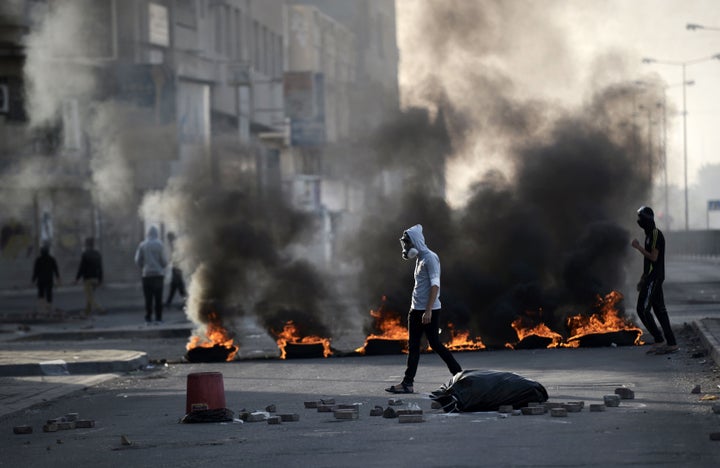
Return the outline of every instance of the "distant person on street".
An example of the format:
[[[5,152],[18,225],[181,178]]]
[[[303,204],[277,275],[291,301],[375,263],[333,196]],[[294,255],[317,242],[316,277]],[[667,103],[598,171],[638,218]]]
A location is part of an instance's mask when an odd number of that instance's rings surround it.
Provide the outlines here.
[[[178,254],[175,248],[176,235],[172,232],[168,232],[167,236],[168,244],[170,249],[171,267],[171,277],[169,294],[165,304],[166,307],[170,307],[175,294],[177,291],[184,302],[187,295],[186,289],[183,277],[183,272],[179,267]]]
[[[42,245],[40,254],[35,260],[32,277],[32,281],[37,287],[40,310],[49,313],[54,313],[53,304],[53,288],[55,278],[60,283],[60,276],[57,263],[54,257],[50,253],[50,247],[47,245]]]
[[[643,206],[637,212],[638,217],[637,223],[645,232],[644,247],[637,239],[633,239],[631,245],[643,255],[643,273],[640,281],[637,286],[638,293],[637,308],[638,316],[645,327],[653,337],[654,343],[648,354],[665,354],[677,352],[678,348],[665,305],[662,286],[665,275],[665,239],[663,234],[656,226],[654,220],[654,211],[649,207]],[[652,314],[651,308],[657,318],[662,328],[662,333],[658,328]]]
[[[400,384],[394,385],[384,390],[391,393],[414,393],[413,385],[420,357],[420,342],[424,332],[430,346],[444,361],[452,375],[459,373],[462,369],[451,353],[439,340],[439,316],[441,312],[440,293],[440,263],[438,255],[426,246],[421,224],[417,224],[403,232],[400,240],[402,248],[402,257],[407,260],[415,259],[414,282],[411,303],[411,309],[408,316],[408,326],[409,332],[407,365],[404,377]]]
[[[163,302],[162,301],[165,269],[167,264],[163,243],[159,240],[159,235],[157,227],[152,226],[148,229],[146,239],[139,244],[135,256],[135,262],[141,268],[143,292],[145,301],[145,320],[146,324],[152,323],[152,312],[154,307],[156,323],[162,323]]]
[[[103,309],[97,302],[95,296],[95,290],[102,284],[103,278],[102,258],[100,252],[94,248],[94,237],[89,237],[85,239],[85,249],[82,254],[75,281],[77,284],[82,278],[86,303],[84,312],[86,317],[90,317],[93,310],[97,310],[100,314],[105,313]]]

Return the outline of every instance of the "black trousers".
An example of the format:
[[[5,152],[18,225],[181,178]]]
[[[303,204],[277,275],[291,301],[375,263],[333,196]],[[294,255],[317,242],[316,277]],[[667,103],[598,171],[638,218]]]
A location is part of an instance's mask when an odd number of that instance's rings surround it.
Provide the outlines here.
[[[410,311],[408,318],[408,326],[409,332],[408,349],[407,366],[403,380],[403,383],[407,385],[413,385],[420,357],[420,344],[423,333],[425,335],[431,348],[440,356],[447,366],[451,374],[454,375],[462,370],[460,366],[451,353],[439,340],[439,317],[441,309],[433,311],[431,322],[428,324],[422,324],[422,316],[425,310],[414,310]]]
[[[165,304],[168,306],[171,304],[173,299],[176,292],[184,299],[187,295],[185,285],[181,269],[173,267],[172,271],[169,294]]]
[[[44,283],[38,282],[37,284],[38,298],[46,300],[49,304],[52,304],[53,298],[53,283]]]
[[[639,292],[637,304],[637,312],[641,321],[650,334],[653,336],[655,343],[661,343],[665,340],[667,345],[672,346],[676,345],[675,337],[671,327],[667,310],[664,301],[664,296],[662,286],[662,281],[653,280],[651,279],[642,282]],[[662,332],[659,330],[651,311],[651,309],[661,326]]]
[[[144,294],[146,315],[145,316],[146,321],[151,321],[153,308],[154,304],[155,317],[157,321],[162,320],[163,303],[162,301],[164,281],[164,276],[148,276],[142,278],[143,294]]]

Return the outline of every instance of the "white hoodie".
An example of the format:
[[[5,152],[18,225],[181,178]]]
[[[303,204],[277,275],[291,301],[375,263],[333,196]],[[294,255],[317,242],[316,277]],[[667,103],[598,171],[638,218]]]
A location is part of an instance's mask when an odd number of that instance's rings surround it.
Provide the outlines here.
[[[436,253],[430,250],[425,243],[421,225],[417,224],[406,230],[406,231],[418,253],[414,274],[415,281],[413,290],[411,308],[417,310],[425,310],[430,296],[431,287],[436,286],[440,289],[440,276],[441,270],[439,258]],[[436,310],[441,308],[440,293],[438,290],[438,295],[431,309]]]

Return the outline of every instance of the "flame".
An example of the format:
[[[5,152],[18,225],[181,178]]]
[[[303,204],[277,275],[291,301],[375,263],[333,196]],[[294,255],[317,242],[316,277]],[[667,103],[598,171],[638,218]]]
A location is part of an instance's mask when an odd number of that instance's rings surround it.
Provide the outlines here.
[[[548,326],[543,323],[540,323],[534,326],[526,325],[526,321],[525,317],[519,317],[510,324],[515,330],[519,340],[514,344],[508,343],[504,346],[514,350],[515,345],[527,337],[533,335],[551,339],[551,343],[546,348],[553,348],[557,347],[562,343],[563,339],[562,335],[551,330]]]
[[[333,354],[330,347],[330,339],[316,336],[310,336],[300,337],[297,327],[293,321],[289,320],[284,326],[283,331],[276,334],[277,338],[276,342],[281,352],[280,359],[286,359],[286,346],[288,343],[297,344],[312,344],[323,343],[323,356],[327,357]]]
[[[633,344],[638,345],[644,344],[641,339],[642,331],[629,320],[620,316],[617,305],[623,298],[622,294],[616,291],[612,291],[604,297],[599,296],[595,307],[600,311],[588,317],[580,315],[575,315],[568,318],[566,323],[571,335],[566,346],[573,347],[579,346],[579,341],[576,339],[587,334],[607,333],[621,331],[635,331],[639,332]]]
[[[383,313],[384,304],[386,300],[386,296],[382,297],[383,304],[376,310],[371,310],[370,314],[375,320],[374,328],[380,333],[368,335],[363,346],[354,351],[363,355],[369,340],[400,340],[407,341],[408,337],[408,328],[402,325],[400,316],[389,316]]]
[[[470,331],[456,331],[452,323],[448,323],[448,328],[451,335],[451,341],[445,345],[450,351],[469,351],[485,349],[486,347],[479,337],[473,340],[469,339]]]
[[[227,361],[232,361],[240,348],[234,344],[234,341],[229,332],[220,324],[219,317],[214,313],[208,314],[209,323],[205,325],[204,336],[195,335],[191,336],[189,341],[186,346],[186,350],[190,350],[199,347],[205,347],[210,348],[219,345],[233,350],[228,354]]]

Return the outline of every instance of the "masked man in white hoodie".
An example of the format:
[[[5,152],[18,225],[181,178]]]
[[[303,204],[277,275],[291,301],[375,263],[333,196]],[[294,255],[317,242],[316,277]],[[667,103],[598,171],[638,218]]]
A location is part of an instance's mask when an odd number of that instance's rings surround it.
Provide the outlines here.
[[[138,247],[135,256],[135,261],[142,271],[142,282],[146,313],[145,320],[147,324],[151,323],[153,307],[154,304],[155,318],[158,323],[162,323],[163,301],[162,302],[165,270],[167,263],[163,245],[159,238],[158,228],[152,225],[148,230],[146,238]]]
[[[409,332],[407,365],[404,377],[401,383],[384,389],[391,393],[414,393],[413,385],[420,357],[420,342],[424,332],[430,346],[444,361],[452,375],[459,373],[462,369],[451,353],[439,340],[439,316],[441,311],[440,294],[440,264],[439,257],[426,246],[421,224],[417,224],[403,232],[400,241],[403,249],[402,254],[403,258],[407,260],[416,259],[414,274],[414,288],[412,294],[411,308],[408,318],[408,328]]]

